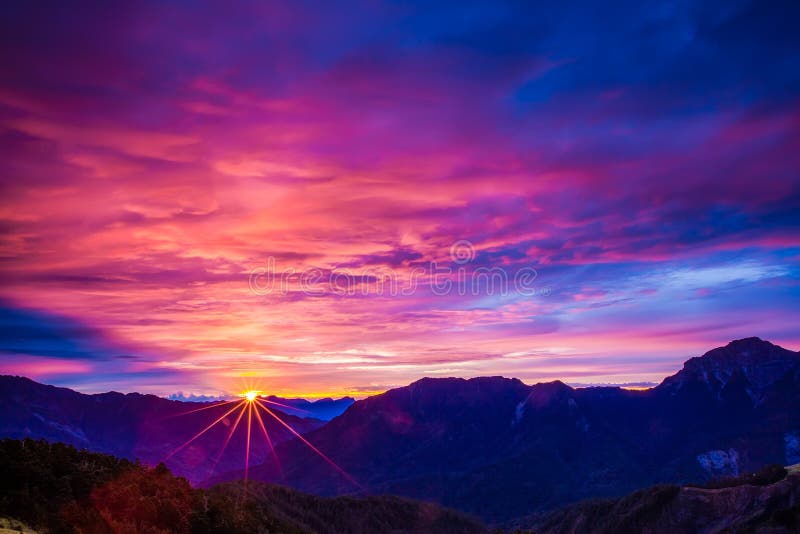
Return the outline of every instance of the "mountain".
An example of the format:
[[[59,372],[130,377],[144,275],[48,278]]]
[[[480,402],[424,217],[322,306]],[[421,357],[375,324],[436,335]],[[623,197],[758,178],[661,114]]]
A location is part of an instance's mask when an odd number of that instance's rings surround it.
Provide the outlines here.
[[[86,395],[64,388],[43,385],[22,377],[0,376],[0,437],[19,438],[41,438],[130,459],[137,458],[152,465],[163,460],[174,472],[195,482],[203,480],[212,474],[212,467],[217,473],[244,468],[245,434],[242,430],[234,433],[225,452],[214,465],[221,444],[225,439],[237,412],[226,418],[200,437],[174,454],[170,454],[212,422],[227,412],[233,405],[221,403],[202,403],[173,401],[151,395],[111,393]],[[320,427],[325,422],[311,418],[300,418],[273,411],[300,433]],[[289,430],[270,418],[265,418],[264,422],[274,443],[279,443],[293,437]],[[252,440],[251,461],[262,462],[268,457],[269,449],[264,439]]]
[[[310,417],[324,421],[328,421],[340,415],[356,401],[351,397],[343,397],[338,399],[326,398],[310,401],[300,398],[284,398],[272,395],[264,397],[270,401],[277,404],[284,413],[301,417]]]
[[[787,533],[800,531],[800,473],[786,475],[786,470],[780,467],[781,475],[762,483],[751,480],[734,481],[730,486],[707,488],[668,485],[651,487],[617,499],[593,500],[579,503],[537,519],[517,522],[515,526],[537,532],[557,534],[615,534],[621,532],[641,532],[662,533],[685,532],[758,532]]]
[[[791,464],[800,460],[800,355],[757,338],[741,339],[686,362],[683,369],[652,389],[640,392],[608,387],[574,389],[558,381],[531,385],[503,377],[425,379],[355,403],[329,422],[277,413],[349,476],[345,476],[276,421],[264,418],[277,450],[278,464],[262,438],[252,440],[250,477],[264,482],[284,484],[306,492],[329,496],[355,493],[390,494],[438,502],[496,523],[553,509],[587,498],[616,497],[659,483],[678,483],[735,475],[770,463]],[[0,436],[45,438],[152,464],[163,460],[175,473],[204,484],[242,478],[246,433],[237,432],[216,465],[215,457],[235,421],[235,414],[224,417],[229,405],[218,403],[182,403],[148,395],[111,393],[88,396],[16,377],[0,377]],[[221,422],[175,455],[169,455],[216,418]]]
[[[754,337],[736,341],[686,362],[682,370],[651,390],[633,391],[608,387],[574,389],[560,382],[530,385],[503,377],[422,379],[410,385],[356,402],[343,414],[305,437],[371,493],[388,493],[433,500],[496,522],[550,509],[585,498],[618,496],[656,483],[701,480],[757,469],[766,463],[795,463],[800,451],[800,355]],[[281,483],[326,496],[356,491],[353,484],[302,443],[291,440],[276,449],[284,469],[279,472],[271,461],[250,470],[253,478]]]
[[[150,468],[111,456],[77,450],[70,446],[31,440],[0,440],[0,509],[0,517],[12,518],[12,525],[20,521],[43,532],[150,533],[256,533],[277,532],[289,534],[371,534],[377,532],[402,532],[426,534],[481,534],[488,531],[479,522],[460,513],[431,504],[391,496],[320,498],[282,487],[255,483],[237,483],[218,486],[206,490],[192,488],[185,479],[174,477],[163,464]]]
[[[308,417],[321,420],[328,421],[344,412],[356,400],[351,397],[343,397],[338,399],[324,398],[311,401],[301,398],[285,398],[273,395],[260,395],[260,397],[270,402],[275,406],[279,406],[284,413],[301,417]],[[179,393],[167,396],[171,400],[195,402],[211,402],[228,400],[227,396],[223,397],[187,394]]]

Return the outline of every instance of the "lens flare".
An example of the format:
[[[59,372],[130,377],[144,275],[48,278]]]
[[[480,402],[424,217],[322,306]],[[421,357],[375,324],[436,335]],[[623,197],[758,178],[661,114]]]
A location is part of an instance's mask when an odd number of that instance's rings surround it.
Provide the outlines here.
[[[195,435],[177,448],[172,451],[166,458],[167,460],[182,450],[194,441],[207,432],[214,426],[219,423],[223,420],[231,413],[237,409],[240,405],[236,405],[224,414],[218,418]]]
[[[351,476],[342,468],[300,434],[292,427],[284,421],[265,405],[260,405],[264,410],[278,422],[293,434],[296,438],[300,440],[314,452],[341,474],[349,481],[360,489],[364,488]],[[258,405],[261,403],[257,402],[254,404]]]
[[[259,398],[260,390],[249,389],[241,394],[241,400],[227,401],[188,411],[178,415],[185,415],[216,407],[227,406],[233,403],[232,407],[184,443],[169,453],[165,459],[169,459],[205,434],[216,425],[221,423],[238,410],[234,420],[210,466],[210,474],[214,471],[227,447],[242,421],[246,420],[246,427],[244,475],[245,485],[249,477],[251,448],[252,426],[254,417],[260,427],[279,472],[283,474],[273,443],[265,424],[261,413],[270,417],[321,458],[360,490],[364,488],[337,464],[311,443],[279,416],[268,407],[266,403],[289,408],[293,407],[265,399]]]
[[[237,407],[241,406],[242,410],[238,414],[235,421],[231,426],[229,431],[218,453],[212,462],[208,475],[209,477],[213,474],[223,455],[244,414],[246,408],[245,403],[240,401]]]

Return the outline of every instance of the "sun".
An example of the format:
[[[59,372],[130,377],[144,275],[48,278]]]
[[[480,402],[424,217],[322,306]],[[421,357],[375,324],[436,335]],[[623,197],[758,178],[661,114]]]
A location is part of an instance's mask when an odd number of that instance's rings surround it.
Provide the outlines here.
[[[363,488],[356,480],[304,437],[287,422],[282,419],[280,413],[272,410],[269,405],[295,410],[304,411],[292,406],[273,401],[269,398],[259,396],[263,390],[247,389],[238,395],[239,398],[211,403],[177,415],[184,415],[223,407],[227,409],[213,421],[168,454],[164,459],[167,460],[194,442],[224,420],[234,419],[234,423],[225,422],[230,427],[222,444],[212,463],[210,474],[215,469],[241,422],[245,420],[244,428],[246,429],[244,477],[245,483],[248,479],[249,473],[252,428],[254,419],[263,433],[279,472],[281,468],[270,435],[264,422],[264,416],[269,417],[303,443],[359,489]],[[246,387],[252,387],[249,383]]]

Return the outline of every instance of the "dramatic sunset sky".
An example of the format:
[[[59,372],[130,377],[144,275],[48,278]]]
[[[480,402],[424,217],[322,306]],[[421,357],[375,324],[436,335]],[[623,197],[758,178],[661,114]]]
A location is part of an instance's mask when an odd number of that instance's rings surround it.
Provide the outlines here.
[[[558,378],[572,384],[655,382],[679,369],[683,360],[734,339],[756,335],[797,351],[800,340],[800,2],[728,1],[711,2],[565,2],[477,3],[338,2],[142,3],[3,2],[0,8],[0,371],[89,392],[108,390],[205,394],[236,392],[248,384],[283,395],[364,395],[428,376],[512,375],[530,383]],[[431,287],[430,264],[471,273],[496,267],[512,280],[520,270],[537,273],[531,291],[438,291]],[[401,294],[379,294],[368,287],[387,273],[417,287]],[[294,272],[285,291],[263,291],[268,271]],[[350,295],[325,282],[332,274],[353,286]],[[300,276],[312,272],[313,288],[300,288]],[[450,257],[455,242],[465,256]]]

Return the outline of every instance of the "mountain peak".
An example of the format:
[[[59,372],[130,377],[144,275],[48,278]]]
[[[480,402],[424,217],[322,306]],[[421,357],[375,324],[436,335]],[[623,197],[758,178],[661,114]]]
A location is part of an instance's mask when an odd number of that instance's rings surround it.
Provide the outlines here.
[[[800,365],[800,353],[789,350],[757,337],[749,337],[729,342],[726,346],[713,349],[698,357],[694,357],[685,362],[682,370],[670,377],[666,378],[659,387],[669,389],[682,387],[689,382],[703,382],[709,390],[717,393],[729,383],[732,377],[739,376],[748,382],[748,394],[755,399],[764,388],[783,377],[788,371]]]
[[[744,338],[730,341],[726,346],[728,348],[744,350],[755,348],[777,347],[775,345],[768,341],[756,336]]]
[[[750,337],[732,341],[725,346],[712,349],[700,357],[693,358],[685,363],[684,370],[695,366],[706,366],[710,364],[716,367],[739,368],[743,366],[761,365],[774,361],[795,361],[800,357],[797,353],[776,345],[757,337]]]
[[[397,388],[395,389],[418,388],[443,388],[484,387],[494,387],[499,388],[524,386],[523,382],[516,378],[509,378],[501,376],[481,376],[470,378],[448,377],[424,377],[404,387]]]
[[[547,382],[540,382],[530,387],[530,392],[524,401],[518,406],[521,410],[525,405],[529,405],[540,408],[559,402],[568,402],[574,392],[573,388],[559,380]]]

